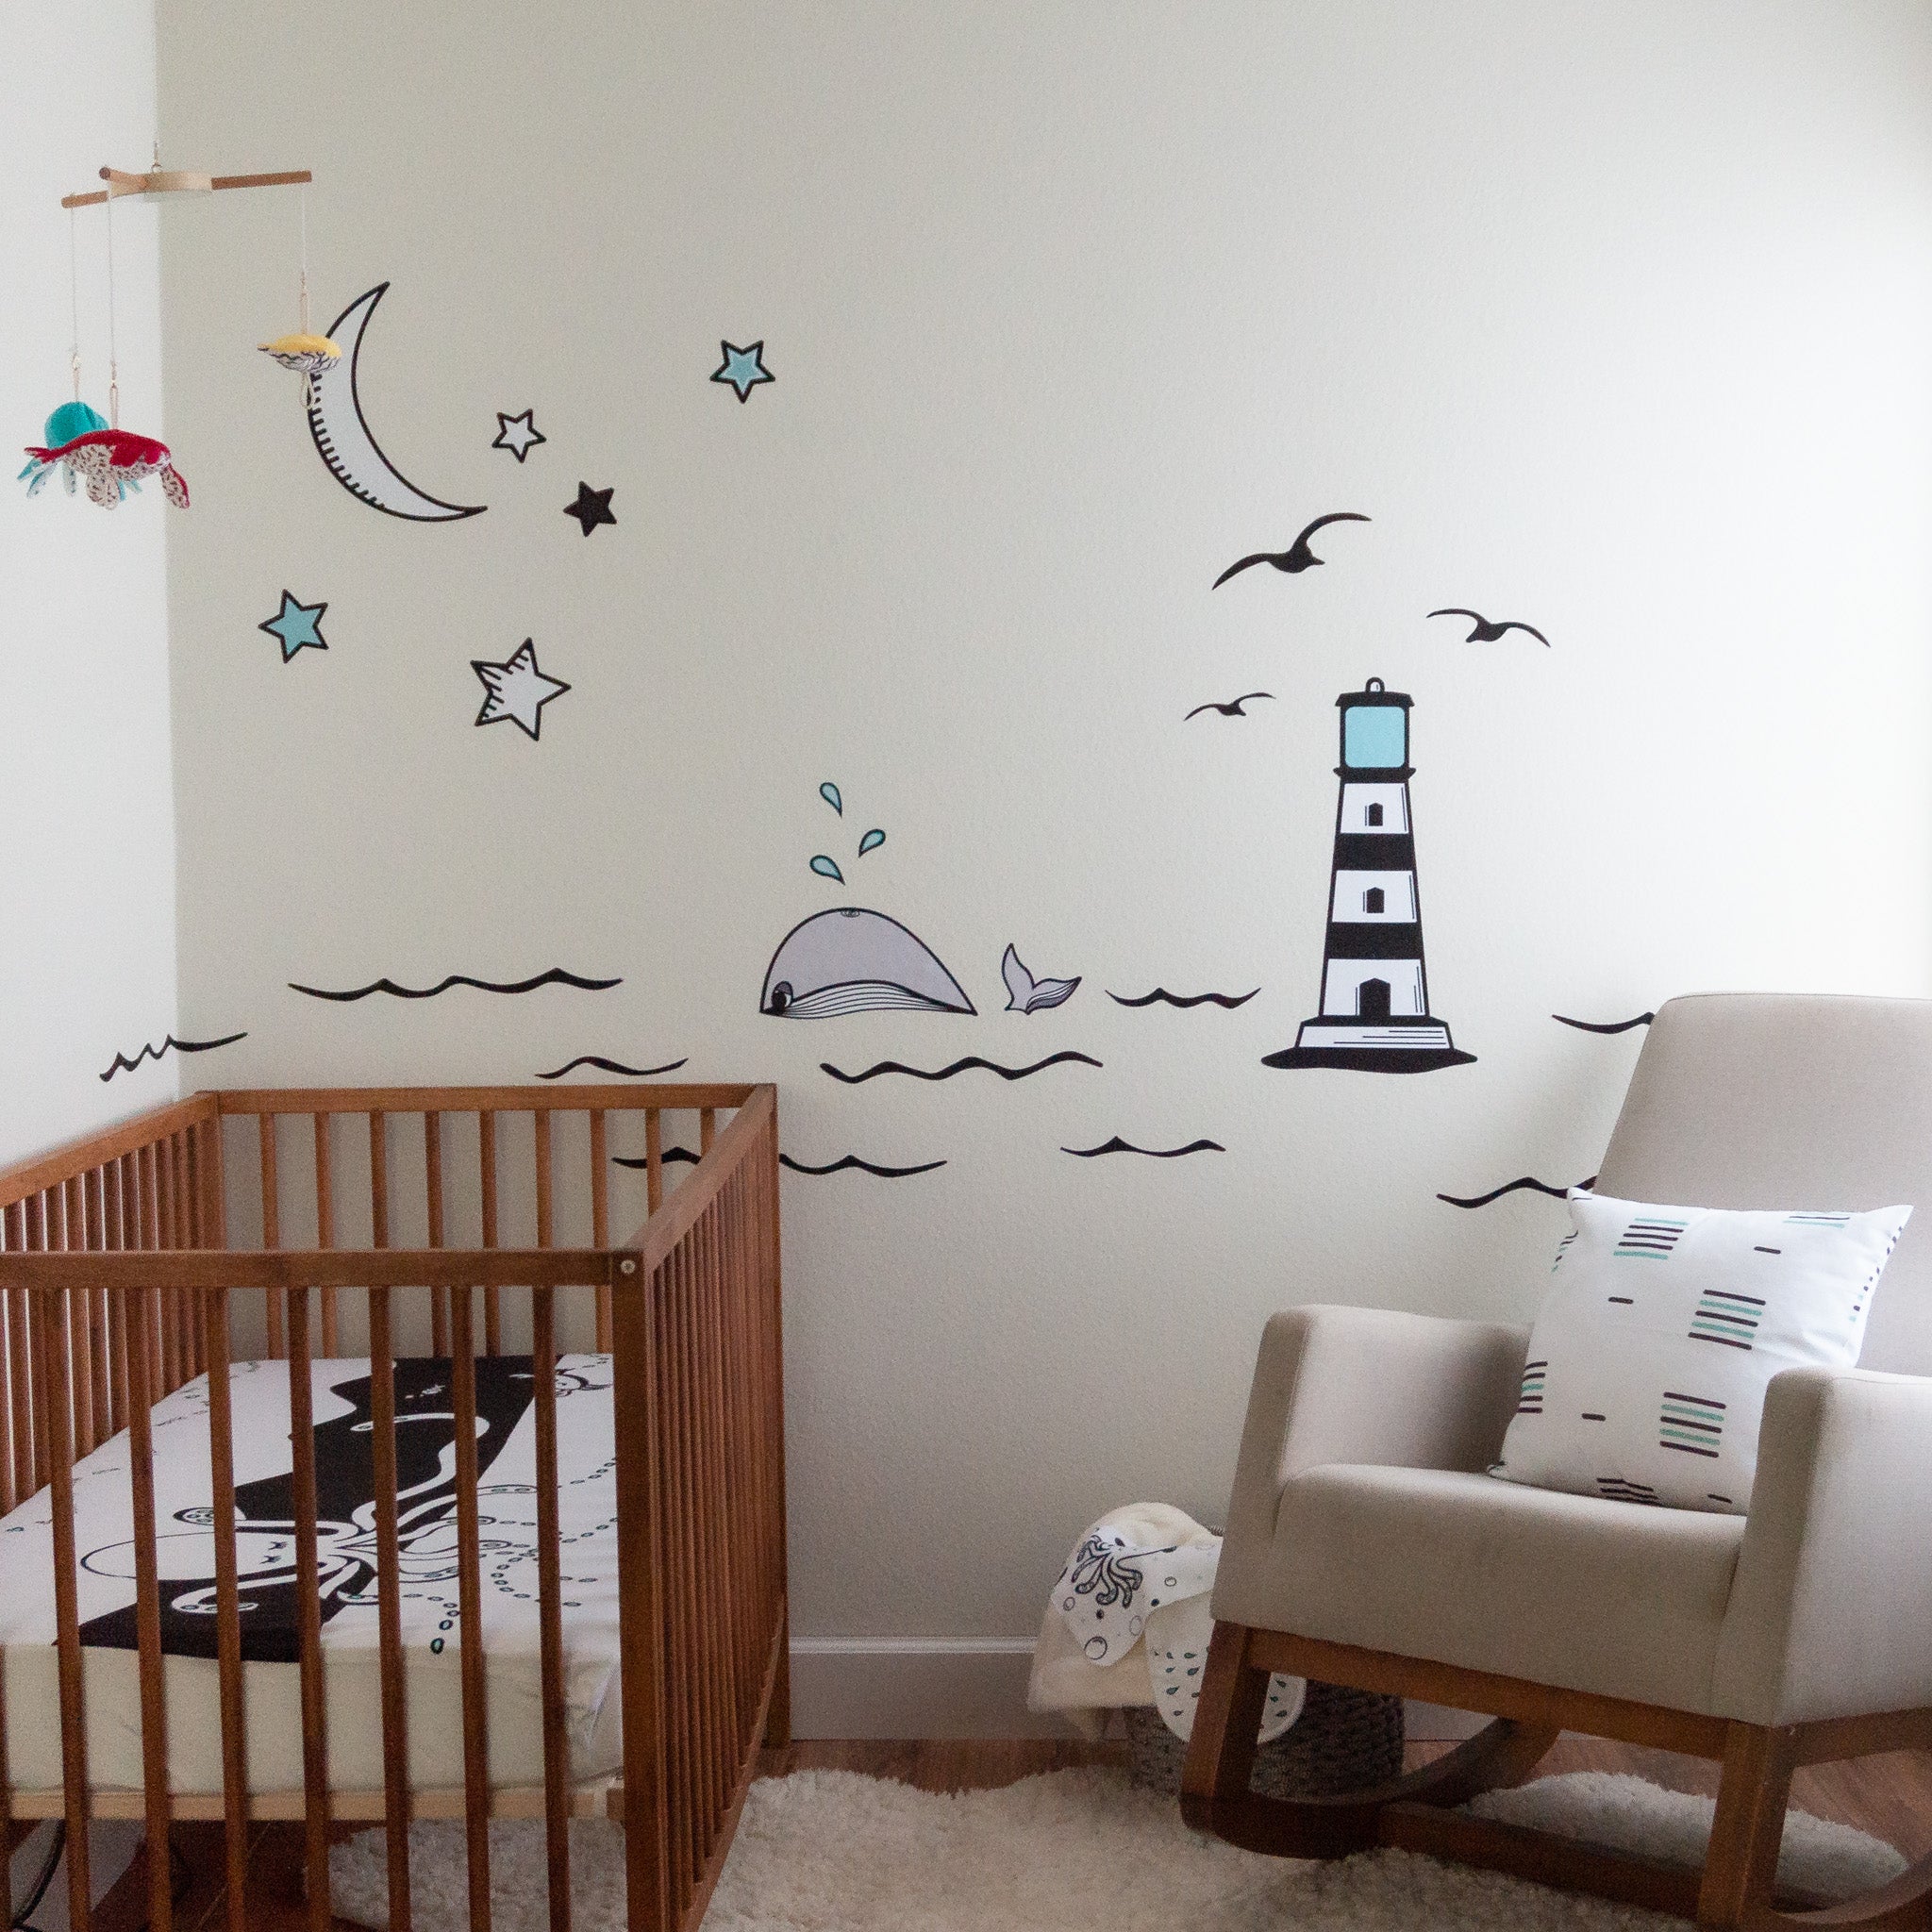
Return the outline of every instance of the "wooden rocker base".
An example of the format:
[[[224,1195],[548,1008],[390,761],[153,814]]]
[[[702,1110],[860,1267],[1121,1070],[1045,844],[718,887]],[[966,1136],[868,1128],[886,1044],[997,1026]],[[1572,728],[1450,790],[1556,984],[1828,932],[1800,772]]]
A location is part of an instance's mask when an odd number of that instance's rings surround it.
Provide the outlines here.
[[[1551,1687],[1422,1660],[1224,1623],[1215,1624],[1182,1786],[1181,1807],[1189,1824],[1257,1852],[1306,1858],[1336,1858],[1380,1846],[1393,1846],[1688,1918],[1725,1932],[1774,1932],[1774,1928],[1932,1928],[1932,1856],[1872,1893],[1837,1905],[1775,1887],[1775,1870],[1792,1773],[1800,1765],[1932,1743],[1932,1712],[1923,1709],[1774,1729]],[[1709,1846],[1702,1872],[1469,1814],[1457,1808],[1482,1792],[1522,1784],[1565,1728],[1718,1759],[1724,1766]],[[1422,1770],[1359,1792],[1299,1801],[1261,1797],[1249,1790],[1268,1678],[1274,1671],[1494,1714],[1485,1730]]]

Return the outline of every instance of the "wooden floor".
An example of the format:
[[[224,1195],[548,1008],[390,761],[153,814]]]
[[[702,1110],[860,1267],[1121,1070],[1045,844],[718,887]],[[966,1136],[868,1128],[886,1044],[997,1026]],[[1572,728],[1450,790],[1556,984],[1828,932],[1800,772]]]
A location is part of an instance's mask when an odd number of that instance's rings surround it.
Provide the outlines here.
[[[1080,1764],[1123,1761],[1123,1747],[1054,1740],[805,1740],[765,1755],[761,1775],[819,1768],[852,1770],[936,1790],[991,1788],[1037,1773]],[[1799,1808],[1871,1832],[1915,1859],[1932,1848],[1932,1755],[1905,1753],[1799,1772],[1792,1803]],[[299,1894],[300,1826],[261,1827],[250,1858],[249,1932],[307,1932],[308,1920]],[[1540,1768],[1540,1774],[1584,1770],[1628,1772],[1673,1789],[1714,1794],[1717,1767],[1705,1761],[1566,1734]],[[195,1827],[182,1835],[194,1881],[177,1909],[175,1924],[184,1932],[215,1932],[224,1923],[219,1827]],[[1410,1744],[1407,1760],[1413,1767],[1452,1747],[1446,1744]]]

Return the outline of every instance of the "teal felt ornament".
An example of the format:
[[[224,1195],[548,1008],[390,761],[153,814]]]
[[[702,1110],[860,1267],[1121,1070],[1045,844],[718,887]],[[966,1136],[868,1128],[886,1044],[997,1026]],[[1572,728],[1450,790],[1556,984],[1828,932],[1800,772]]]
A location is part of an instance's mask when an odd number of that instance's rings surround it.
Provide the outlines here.
[[[47,446],[58,448],[86,434],[106,429],[109,426],[106,418],[83,401],[75,400],[59,405],[48,417],[44,425],[43,441]]]
[[[108,420],[90,406],[77,399],[57,406],[46,419],[43,433],[45,446],[54,449],[62,449],[83,436],[108,429]],[[28,480],[28,496],[36,494],[52,473],[52,466],[33,459],[22,470],[19,480]],[[66,488],[71,495],[76,488],[74,472],[70,469],[65,472]],[[123,490],[139,487],[136,482],[123,484]]]

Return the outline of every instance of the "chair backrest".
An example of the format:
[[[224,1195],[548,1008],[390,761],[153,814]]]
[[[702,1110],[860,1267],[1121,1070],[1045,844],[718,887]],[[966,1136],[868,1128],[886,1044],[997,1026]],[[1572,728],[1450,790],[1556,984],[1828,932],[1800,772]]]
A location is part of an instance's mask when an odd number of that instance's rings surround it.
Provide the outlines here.
[[[1915,1209],[1874,1300],[1861,1367],[1932,1375],[1932,1000],[1726,993],[1674,998],[1658,1012],[1636,1068],[1601,1168],[1597,1187],[1607,1194],[1645,1201],[1727,1208],[1864,1209],[1907,1203]]]

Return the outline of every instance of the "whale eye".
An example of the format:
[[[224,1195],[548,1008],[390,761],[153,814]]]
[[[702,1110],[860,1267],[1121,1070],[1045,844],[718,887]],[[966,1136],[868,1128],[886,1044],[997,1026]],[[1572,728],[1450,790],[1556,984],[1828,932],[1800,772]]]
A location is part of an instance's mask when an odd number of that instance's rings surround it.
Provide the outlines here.
[[[792,1005],[793,991],[790,982],[781,981],[773,988],[770,997],[770,1009],[774,1013],[783,1013]]]

